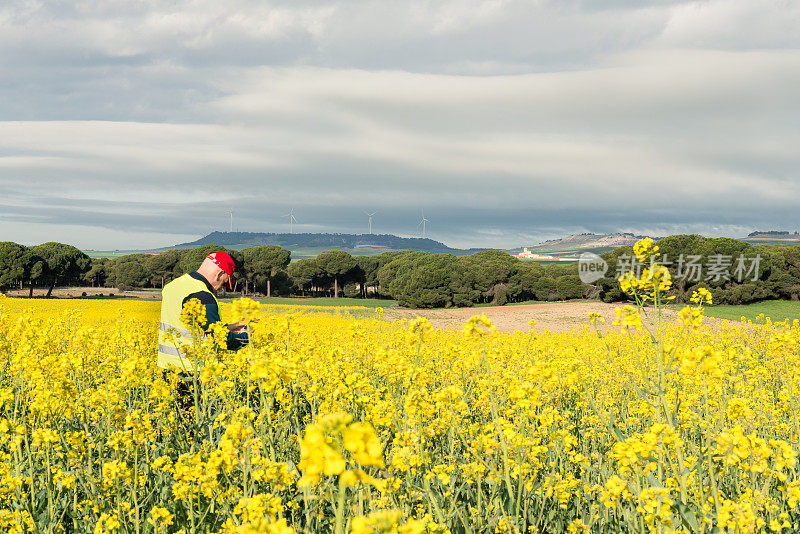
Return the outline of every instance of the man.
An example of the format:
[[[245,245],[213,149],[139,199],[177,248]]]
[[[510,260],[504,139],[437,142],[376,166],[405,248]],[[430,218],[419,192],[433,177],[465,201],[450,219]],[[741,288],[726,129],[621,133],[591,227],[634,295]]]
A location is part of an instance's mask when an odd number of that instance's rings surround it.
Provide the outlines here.
[[[191,335],[180,321],[180,317],[184,304],[191,299],[198,299],[205,307],[206,323],[203,327],[204,334],[208,332],[210,327],[221,320],[219,304],[214,293],[225,285],[232,290],[232,276],[236,267],[230,255],[223,251],[216,251],[208,254],[199,268],[168,283],[162,290],[161,318],[158,349],[158,364],[163,370],[173,366],[185,373],[193,372],[193,364],[181,355],[175,343],[166,339],[167,330],[174,329],[181,334],[177,338],[185,345],[192,345]],[[237,350],[248,343],[248,334],[245,330],[246,325],[242,323],[227,324],[229,331],[227,339],[227,350]]]

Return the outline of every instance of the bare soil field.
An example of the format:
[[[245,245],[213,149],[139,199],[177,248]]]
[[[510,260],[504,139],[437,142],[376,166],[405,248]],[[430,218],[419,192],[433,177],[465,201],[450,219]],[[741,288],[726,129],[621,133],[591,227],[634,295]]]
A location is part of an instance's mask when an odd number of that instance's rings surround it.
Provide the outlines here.
[[[603,331],[619,331],[622,327],[610,325],[616,317],[615,309],[623,305],[619,303],[613,304],[598,302],[571,301],[487,307],[416,310],[393,307],[384,309],[384,318],[391,320],[406,318],[410,319],[420,316],[426,317],[435,328],[460,329],[467,320],[475,315],[486,315],[499,332],[529,331],[529,321],[533,319],[536,323],[535,331],[540,332],[548,331],[559,332],[580,330],[584,326],[592,327],[587,313],[598,312],[605,319],[605,323],[597,323]],[[673,324],[679,320],[678,313],[673,310],[662,310],[663,320],[668,324]],[[707,317],[703,320],[708,324],[722,324],[723,320]]]

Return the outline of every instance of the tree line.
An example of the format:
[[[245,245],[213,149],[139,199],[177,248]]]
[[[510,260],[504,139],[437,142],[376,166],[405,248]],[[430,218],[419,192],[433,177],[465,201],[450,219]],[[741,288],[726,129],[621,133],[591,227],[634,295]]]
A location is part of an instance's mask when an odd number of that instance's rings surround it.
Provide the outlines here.
[[[633,246],[620,247],[601,255],[609,267],[604,276],[590,284],[581,282],[577,263],[541,263],[521,261],[501,251],[483,251],[464,256],[416,251],[393,251],[374,256],[353,256],[341,250],[324,251],[314,258],[291,262],[291,251],[278,246],[269,245],[233,250],[212,244],[190,249],[175,249],[156,254],[132,254],[110,259],[90,257],[71,245],[52,242],[32,247],[6,242],[0,244],[0,290],[28,288],[31,296],[34,288],[47,288],[47,297],[57,285],[112,287],[125,291],[141,288],[160,288],[173,279],[197,268],[207,253],[213,250],[226,250],[237,263],[234,292],[243,294],[391,298],[405,306],[419,308],[470,306],[481,303],[502,304],[532,300],[544,301],[595,298],[608,302],[625,300],[616,278],[626,269],[642,267],[632,264]],[[660,239],[657,243],[674,280],[671,294],[683,302],[698,286],[712,290],[715,304],[738,304],[770,299],[800,299],[800,247],[756,245],[730,238],[707,238],[697,235],[675,235]],[[741,258],[747,259],[745,276],[737,279],[734,269]]]
[[[662,238],[656,242],[674,281],[669,294],[675,296],[677,301],[685,302],[695,289],[704,287],[710,290],[715,304],[745,304],[766,300],[800,300],[800,246],[753,244],[741,240],[729,238],[709,238],[694,234],[689,235],[681,234]],[[609,267],[606,276],[597,281],[598,295],[603,301],[610,302],[624,300],[625,296],[620,291],[617,276],[623,266],[628,269],[628,260],[633,254],[633,246],[623,246],[601,255],[607,262]]]
[[[72,246],[55,242],[48,242],[31,248],[11,242],[0,242],[0,290],[18,286],[21,290],[27,283],[32,297],[34,287],[48,287],[47,296],[49,297],[56,285],[72,285],[80,283],[83,275],[92,268],[92,260],[86,254]]]
[[[233,250],[213,244],[190,249],[175,249],[156,254],[133,254],[112,258],[91,258],[73,246],[60,243],[51,243],[30,247],[11,242],[0,243],[0,290],[27,288],[32,296],[34,288],[48,288],[47,297],[56,285],[111,287],[124,291],[146,288],[160,288],[170,281],[197,268],[207,253],[213,250],[226,250],[236,263],[234,292],[245,294],[389,298],[411,307],[469,306],[474,304],[492,302],[498,304],[532,299],[547,300],[582,298],[584,289],[572,266],[553,264],[545,266],[534,263],[522,262],[501,251],[483,251],[465,256],[413,251],[393,251],[374,256],[353,256],[345,251],[333,250],[322,252],[317,257],[291,262],[291,252],[281,247],[269,245]]]

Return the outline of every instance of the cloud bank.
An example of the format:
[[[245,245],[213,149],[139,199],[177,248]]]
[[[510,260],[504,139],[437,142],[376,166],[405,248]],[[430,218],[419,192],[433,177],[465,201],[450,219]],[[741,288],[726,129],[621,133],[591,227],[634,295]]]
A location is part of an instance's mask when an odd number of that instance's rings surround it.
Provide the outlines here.
[[[196,2],[7,2],[0,7],[0,68],[9,82],[0,86],[0,239],[31,243],[54,239],[100,250],[163,246],[228,227],[228,209],[234,210],[234,227],[244,231],[288,231],[284,214],[294,207],[298,231],[366,232],[368,211],[376,211],[374,231],[416,236],[422,209],[430,221],[429,236],[457,246],[512,247],[573,232],[702,233],[709,235],[743,235],[755,228],[798,230],[800,150],[800,6],[796,2],[741,0],[692,2],[458,1],[401,3],[360,1]]]

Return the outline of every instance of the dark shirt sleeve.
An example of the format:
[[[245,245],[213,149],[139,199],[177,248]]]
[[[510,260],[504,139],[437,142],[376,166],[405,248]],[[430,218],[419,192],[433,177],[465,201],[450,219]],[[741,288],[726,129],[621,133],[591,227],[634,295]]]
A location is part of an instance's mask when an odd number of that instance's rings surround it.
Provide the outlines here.
[[[199,300],[205,307],[206,313],[206,323],[203,327],[203,331],[207,334],[211,325],[221,321],[221,317],[217,303],[213,296],[207,292],[203,291],[191,294],[184,299],[182,304],[184,304],[189,300],[195,298]],[[248,333],[241,333],[229,332],[226,341],[228,350],[238,350],[249,342]]]
[[[249,343],[249,337],[248,333],[244,332],[229,332],[227,338],[227,349],[233,351],[238,350]]]

